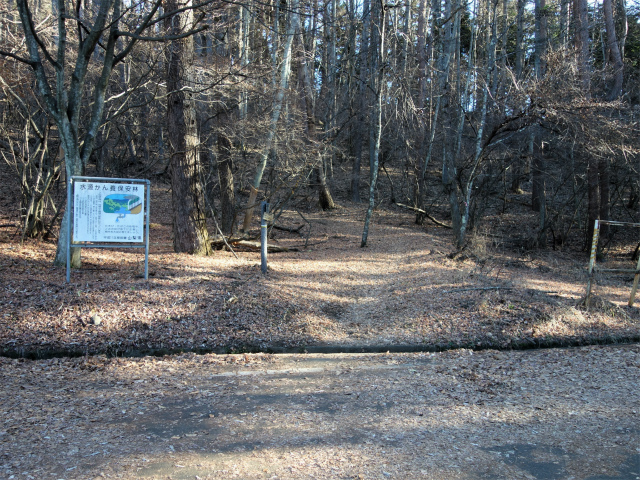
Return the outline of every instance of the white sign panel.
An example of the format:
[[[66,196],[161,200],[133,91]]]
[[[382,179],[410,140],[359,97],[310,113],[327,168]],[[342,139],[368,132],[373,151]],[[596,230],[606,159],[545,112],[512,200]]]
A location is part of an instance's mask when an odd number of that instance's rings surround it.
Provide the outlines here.
[[[74,191],[73,242],[80,242],[144,243],[144,185],[139,183],[132,184],[122,183],[82,182],[74,182]]]

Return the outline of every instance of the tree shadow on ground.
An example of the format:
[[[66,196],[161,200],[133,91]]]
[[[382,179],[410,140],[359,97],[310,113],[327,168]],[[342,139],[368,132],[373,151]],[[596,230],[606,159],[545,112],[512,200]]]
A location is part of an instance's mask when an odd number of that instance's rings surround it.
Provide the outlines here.
[[[3,365],[7,388],[0,401],[7,415],[0,452],[9,448],[21,461],[20,472],[56,473],[60,479],[71,470],[76,478],[118,466],[127,478],[166,476],[176,478],[215,475],[232,464],[242,465],[241,478],[252,478],[268,466],[297,478],[289,467],[324,478],[312,463],[302,465],[291,455],[306,451],[308,458],[355,477],[368,465],[408,478],[426,470],[435,478],[581,478],[629,480],[634,471],[634,453],[638,433],[631,411],[634,397],[632,354],[615,364],[619,375],[606,377],[612,358],[603,351],[539,353],[533,362],[522,355],[458,354],[399,356],[390,355],[368,356],[353,366],[344,357],[318,356],[282,363],[267,356],[186,356],[164,360],[79,359]],[[591,353],[590,370],[577,389],[572,379],[588,372],[570,364]],[[32,419],[16,412],[43,412]],[[556,372],[564,373],[568,381],[557,381]],[[29,456],[24,449],[41,451],[38,456]],[[344,458],[353,455],[357,460],[345,464]]]
[[[436,235],[427,236],[417,227],[379,227],[375,244],[366,250],[345,239],[351,222],[333,218],[323,254],[303,250],[270,256],[270,271],[262,276],[256,254],[244,254],[240,261],[220,261],[220,257],[230,258],[228,253],[202,259],[172,254],[166,242],[155,245],[150,260],[150,280],[141,279],[143,257],[138,251],[85,249],[83,268],[72,271],[72,283],[64,283],[64,270],[50,266],[54,246],[44,243],[37,248],[3,244],[0,250],[0,347],[6,355],[42,356],[105,353],[116,355],[164,354],[179,351],[283,351],[319,347],[341,349],[375,349],[522,348],[627,341],[640,338],[639,309],[583,312],[573,306],[585,287],[567,262],[537,262],[546,268],[532,267],[533,262],[482,259],[450,260],[444,248],[448,244]],[[410,239],[409,246],[397,247],[392,241],[400,235]]]

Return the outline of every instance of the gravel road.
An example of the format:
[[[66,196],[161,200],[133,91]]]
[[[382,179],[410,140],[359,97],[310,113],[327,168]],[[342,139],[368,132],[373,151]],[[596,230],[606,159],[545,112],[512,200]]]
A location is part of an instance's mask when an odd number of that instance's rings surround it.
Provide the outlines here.
[[[295,355],[187,355],[159,358],[117,359],[94,357],[34,361],[0,359],[1,390],[0,395],[0,478],[5,479],[268,479],[545,479],[636,480],[640,478],[640,345],[622,345],[506,352],[457,350],[443,353]]]

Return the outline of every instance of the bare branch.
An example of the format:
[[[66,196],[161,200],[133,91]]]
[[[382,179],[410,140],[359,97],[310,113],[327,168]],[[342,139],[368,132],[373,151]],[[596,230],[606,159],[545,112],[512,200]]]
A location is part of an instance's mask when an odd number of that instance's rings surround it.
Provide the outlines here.
[[[208,24],[203,26],[189,31],[179,35],[171,35],[155,37],[149,37],[137,35],[133,33],[120,31],[118,33],[119,36],[124,37],[128,37],[140,41],[159,42],[163,42],[177,40],[188,37],[203,31],[209,29]]]
[[[28,59],[3,50],[0,50],[0,55],[7,57],[12,58],[20,62],[28,65],[32,67],[34,67],[37,62]]]

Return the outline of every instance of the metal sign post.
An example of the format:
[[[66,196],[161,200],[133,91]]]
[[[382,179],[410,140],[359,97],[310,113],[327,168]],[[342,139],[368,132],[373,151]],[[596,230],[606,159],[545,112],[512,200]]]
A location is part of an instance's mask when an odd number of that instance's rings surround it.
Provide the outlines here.
[[[69,220],[67,224],[67,242],[66,281],[70,283],[71,248],[145,248],[144,278],[148,279],[150,205],[150,180],[95,177],[71,176],[67,186],[67,208],[69,208]]]
[[[267,244],[268,240],[267,236],[268,232],[268,222],[271,216],[269,213],[270,204],[264,201],[261,204],[261,270],[264,275],[267,271]]]

